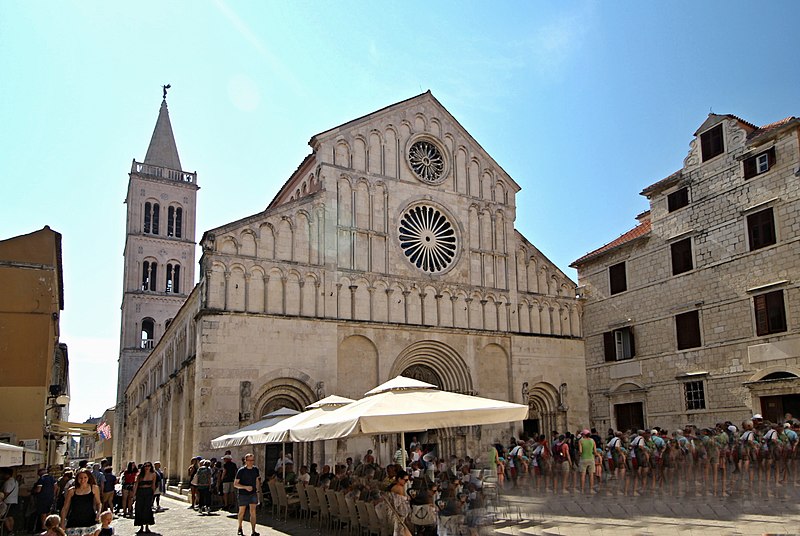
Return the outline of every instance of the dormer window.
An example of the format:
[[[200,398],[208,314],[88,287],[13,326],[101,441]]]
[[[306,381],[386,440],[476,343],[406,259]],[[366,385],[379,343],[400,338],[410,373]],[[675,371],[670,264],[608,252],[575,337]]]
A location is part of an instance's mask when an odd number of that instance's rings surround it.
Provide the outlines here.
[[[775,148],[773,147],[766,151],[759,153],[744,160],[744,178],[749,179],[757,175],[767,172],[775,164],[776,160]]]
[[[724,152],[724,145],[722,124],[720,124],[700,135],[701,143],[702,161],[704,162],[721,154]]]

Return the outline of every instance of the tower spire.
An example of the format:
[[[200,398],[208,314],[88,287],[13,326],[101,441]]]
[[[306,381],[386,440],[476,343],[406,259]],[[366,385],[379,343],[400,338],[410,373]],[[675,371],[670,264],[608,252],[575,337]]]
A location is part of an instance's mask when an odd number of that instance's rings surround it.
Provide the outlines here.
[[[158,117],[148,149],[144,161],[145,164],[164,167],[176,170],[182,170],[180,161],[171,125],[166,100],[167,91],[172,85],[168,84],[163,86],[163,97]]]

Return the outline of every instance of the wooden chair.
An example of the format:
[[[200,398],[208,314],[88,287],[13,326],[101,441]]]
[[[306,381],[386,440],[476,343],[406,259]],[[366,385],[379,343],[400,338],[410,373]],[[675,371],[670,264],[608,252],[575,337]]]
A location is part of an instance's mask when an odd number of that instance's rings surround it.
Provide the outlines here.
[[[271,479],[267,481],[270,494],[271,498],[271,515],[275,518],[279,510],[279,503],[277,491],[277,485],[275,479]]]
[[[337,531],[341,526],[341,521],[339,508],[338,501],[335,494],[336,492],[332,490],[328,489],[325,492],[325,497],[327,501],[328,505],[329,513],[330,517],[331,525],[337,528]]]
[[[295,496],[289,497],[285,487],[282,483],[277,483],[275,486],[277,490],[279,508],[278,515],[278,519],[280,519],[280,510],[283,509],[284,513],[284,521],[288,521],[289,509],[295,510],[300,508],[300,502],[299,498]]]
[[[345,503],[349,513],[350,522],[348,534],[355,532],[357,534],[362,534],[363,530],[362,520],[359,514],[354,500],[349,498],[345,497]]]
[[[339,513],[340,530],[346,524],[348,529],[348,534],[350,534],[352,526],[352,521],[350,512],[347,505],[345,497],[343,492],[337,491],[335,495],[337,502]]]
[[[325,490],[321,487],[314,487],[313,490],[317,498],[320,510],[318,528],[322,530],[322,522],[325,521],[326,530],[331,524],[331,516],[327,501],[325,494]]]
[[[302,484],[297,484],[297,494],[299,501],[299,515],[301,521],[310,517],[310,506],[307,491]]]
[[[355,502],[355,506],[357,510],[360,522],[361,534],[366,534],[370,536],[374,535],[379,536],[380,532],[380,528],[378,526],[372,527],[367,505],[365,501],[360,500]]]
[[[307,497],[309,512],[308,521],[307,525],[310,526],[312,519],[314,515],[321,516],[321,510],[318,496],[316,492],[316,488],[311,486],[305,486],[304,489]]]
[[[381,520],[377,513],[375,505],[371,502],[366,502],[365,505],[368,514],[370,534],[376,534],[379,536],[390,536],[393,532],[393,525],[388,525]]]

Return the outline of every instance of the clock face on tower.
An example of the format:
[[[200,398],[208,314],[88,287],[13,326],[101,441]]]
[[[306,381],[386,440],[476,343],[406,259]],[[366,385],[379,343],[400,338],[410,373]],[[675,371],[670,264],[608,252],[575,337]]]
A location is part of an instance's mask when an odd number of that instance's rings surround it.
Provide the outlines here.
[[[444,214],[438,209],[428,205],[420,204],[407,209],[399,220],[399,239],[401,249],[410,262],[423,271],[430,274],[436,274],[445,272],[452,266],[455,260],[457,251],[457,240],[455,228]]]

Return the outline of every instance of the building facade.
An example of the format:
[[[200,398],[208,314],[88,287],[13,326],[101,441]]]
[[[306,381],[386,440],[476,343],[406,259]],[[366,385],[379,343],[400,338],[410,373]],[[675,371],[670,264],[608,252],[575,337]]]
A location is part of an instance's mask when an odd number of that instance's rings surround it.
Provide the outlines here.
[[[48,463],[57,464],[63,461],[65,435],[60,428],[66,419],[67,407],[56,403],[56,398],[69,393],[67,345],[59,342],[59,323],[64,304],[61,246],[61,235],[46,226],[37,232],[0,241],[0,363],[0,440],[16,445],[20,444],[50,456]],[[37,457],[36,463],[46,462],[44,457]]]
[[[165,91],[152,137],[144,161],[132,163],[125,202],[127,209],[121,316],[120,349],[118,371],[117,405],[124,401],[124,393],[132,378],[168,327],[194,286],[195,258],[196,195],[198,189],[196,173],[183,171],[175,142],[167,107]],[[122,422],[117,419],[112,429],[120,430]],[[125,412],[119,410],[117,417]]]
[[[426,440],[437,445],[440,453],[480,454],[478,445],[517,434],[524,425],[529,432],[585,426],[588,415],[579,304],[575,298],[575,284],[515,229],[517,185],[429,92],[312,136],[311,151],[264,211],[203,233],[200,281],[125,391],[125,430],[137,431],[124,439],[126,459],[160,459],[175,480],[192,455],[211,452],[210,440],[256,420],[282,405],[299,410],[330,393],[359,399],[368,390],[399,374],[420,378],[448,390],[530,404],[530,420],[497,426],[427,431]]]
[[[705,427],[729,419],[737,423],[757,412],[776,422],[787,413],[800,414],[800,304],[798,248],[800,237],[799,120],[792,117],[760,128],[732,115],[711,114],[694,135],[682,169],[643,190],[651,208],[639,216],[636,228],[572,263],[579,271],[579,295],[583,296],[583,320],[592,425],[625,429],[658,425],[672,428],[690,423]]]

